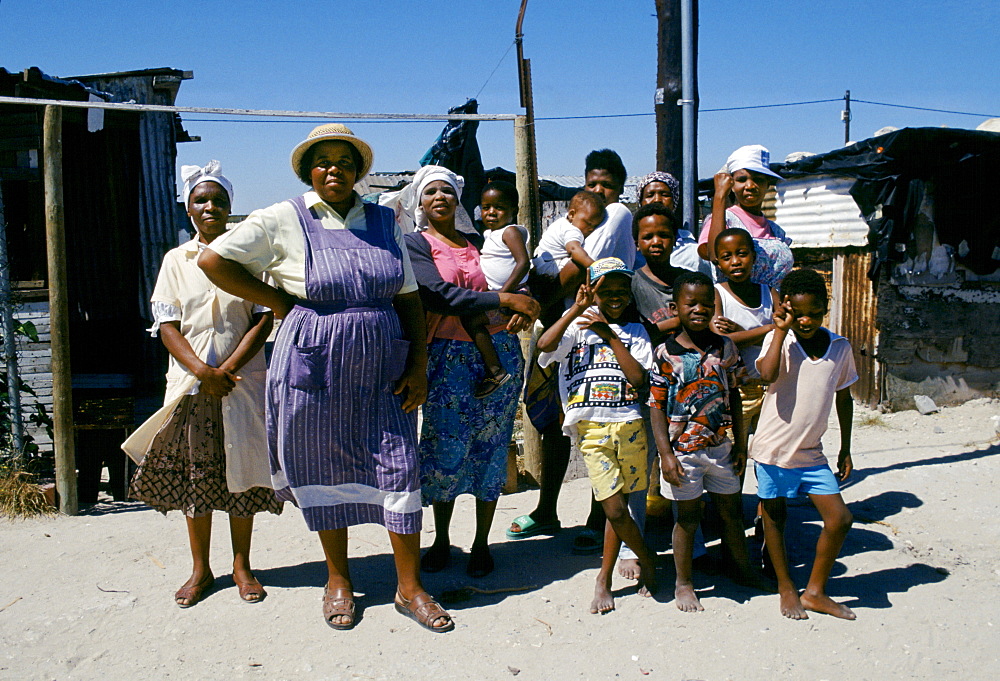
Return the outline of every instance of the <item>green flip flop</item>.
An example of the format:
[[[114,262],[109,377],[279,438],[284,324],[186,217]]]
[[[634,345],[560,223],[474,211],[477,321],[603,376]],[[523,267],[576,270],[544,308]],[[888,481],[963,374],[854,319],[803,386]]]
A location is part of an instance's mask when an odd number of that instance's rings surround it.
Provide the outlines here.
[[[513,531],[510,527],[506,531],[506,535],[508,539],[517,540],[539,535],[553,535],[557,533],[561,530],[561,524],[558,520],[547,522],[537,522],[528,515],[522,515],[514,519],[512,524],[517,524],[521,531]]]

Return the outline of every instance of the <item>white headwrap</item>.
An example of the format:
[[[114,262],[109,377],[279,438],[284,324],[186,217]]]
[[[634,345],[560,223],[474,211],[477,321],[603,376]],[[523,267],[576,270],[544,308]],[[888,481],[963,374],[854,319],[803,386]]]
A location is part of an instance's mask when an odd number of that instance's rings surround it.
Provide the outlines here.
[[[216,160],[211,160],[203,167],[192,165],[184,165],[181,169],[181,177],[184,183],[182,193],[183,202],[186,209],[191,191],[199,184],[206,181],[216,182],[225,189],[231,205],[234,193],[232,183],[220,173],[221,164]]]

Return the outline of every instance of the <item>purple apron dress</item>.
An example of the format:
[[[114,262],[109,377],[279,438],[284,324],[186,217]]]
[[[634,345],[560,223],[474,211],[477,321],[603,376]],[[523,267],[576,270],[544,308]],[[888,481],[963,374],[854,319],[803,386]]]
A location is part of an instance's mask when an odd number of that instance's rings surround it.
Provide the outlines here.
[[[391,302],[403,284],[402,255],[393,234],[394,220],[391,210],[365,203],[366,230],[326,229],[300,196],[292,200],[305,236],[307,299],[298,301],[281,325],[268,374],[267,428],[273,485],[278,498],[293,502],[301,509],[310,530],[332,530],[365,523],[380,523],[393,532],[407,534],[420,531],[422,518],[416,439],[416,412],[403,413],[401,397],[391,392],[404,367],[409,343],[402,339],[400,322]]]

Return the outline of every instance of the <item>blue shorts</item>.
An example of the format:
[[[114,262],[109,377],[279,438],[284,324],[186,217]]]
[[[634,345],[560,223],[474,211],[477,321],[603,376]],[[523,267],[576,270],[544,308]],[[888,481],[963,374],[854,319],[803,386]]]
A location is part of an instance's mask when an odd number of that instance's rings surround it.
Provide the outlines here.
[[[754,461],[754,468],[758,486],[758,497],[762,499],[787,498],[795,498],[806,495],[832,495],[840,493],[838,481],[829,466],[825,464],[800,468],[784,468]]]

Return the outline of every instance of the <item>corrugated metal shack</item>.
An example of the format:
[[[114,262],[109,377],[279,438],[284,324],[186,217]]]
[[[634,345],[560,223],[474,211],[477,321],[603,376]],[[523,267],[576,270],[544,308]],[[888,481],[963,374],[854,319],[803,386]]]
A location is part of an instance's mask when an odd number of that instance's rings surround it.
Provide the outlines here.
[[[186,221],[176,198],[175,175],[176,143],[189,140],[175,114],[63,109],[63,184],[71,319],[70,326],[80,501],[94,500],[102,459],[118,459],[118,446],[125,431],[160,393],[165,357],[160,342],[148,339],[148,302],[163,254],[176,244]],[[32,315],[37,326],[47,328],[47,280],[43,189],[40,163],[42,108],[36,106],[0,105],[0,166],[12,277],[25,302],[23,315]],[[192,77],[192,73],[166,68],[66,78],[52,78],[34,67],[15,74],[0,68],[0,95],[29,98],[173,104],[181,81]],[[29,362],[27,380],[43,399],[51,395],[47,336],[21,354]],[[122,474],[116,464],[111,474]]]
[[[828,272],[833,296],[829,326],[852,341],[862,380],[851,390],[857,400],[894,409],[912,408],[914,394],[930,395],[938,404],[957,404],[976,397],[1000,395],[1000,214],[995,209],[995,193],[986,181],[1000,163],[1000,134],[965,130],[924,128],[899,130],[823,154],[773,167],[786,178],[764,210],[791,235],[797,263]]]

